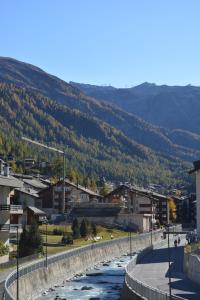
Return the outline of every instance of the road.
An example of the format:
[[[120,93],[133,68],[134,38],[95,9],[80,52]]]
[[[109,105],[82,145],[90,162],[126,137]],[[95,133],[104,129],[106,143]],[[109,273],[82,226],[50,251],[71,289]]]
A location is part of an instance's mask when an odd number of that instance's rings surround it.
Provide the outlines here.
[[[168,250],[166,246],[155,249],[143,258],[141,262],[134,268],[132,272],[132,276],[144,283],[151,286],[163,291],[169,292],[169,286],[168,284],[169,280],[168,257]],[[172,245],[173,241],[171,241],[170,249],[171,261],[171,275],[172,281],[171,286],[172,290],[172,294],[178,296],[191,300],[200,300],[200,289],[197,285],[187,278],[183,271],[183,260],[184,250],[183,246],[184,240],[181,245],[176,248]]]

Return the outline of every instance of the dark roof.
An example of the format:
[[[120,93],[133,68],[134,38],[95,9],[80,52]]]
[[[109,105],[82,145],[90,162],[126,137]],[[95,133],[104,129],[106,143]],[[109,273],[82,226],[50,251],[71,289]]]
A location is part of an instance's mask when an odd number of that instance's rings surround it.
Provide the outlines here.
[[[37,191],[33,189],[29,188],[23,188],[25,187],[21,188],[17,188],[17,191],[21,193],[27,194],[35,198],[39,198],[39,195]]]
[[[194,161],[193,164],[194,168],[187,173],[191,174],[199,170],[200,170],[200,160],[196,161]]]
[[[106,217],[117,216],[119,213],[121,209],[121,208],[118,207],[114,208],[109,208],[111,207],[105,208],[89,208],[85,207],[87,208],[73,208],[71,215],[75,217]]]
[[[104,197],[110,197],[108,196],[114,195],[120,192],[120,191],[127,190],[138,193],[139,195],[149,197],[155,197],[154,199],[155,201],[155,198],[160,198],[164,199],[168,198],[164,195],[145,189],[141,187],[136,186],[132,186],[123,184],[123,185],[118,186],[115,190],[112,191]]]

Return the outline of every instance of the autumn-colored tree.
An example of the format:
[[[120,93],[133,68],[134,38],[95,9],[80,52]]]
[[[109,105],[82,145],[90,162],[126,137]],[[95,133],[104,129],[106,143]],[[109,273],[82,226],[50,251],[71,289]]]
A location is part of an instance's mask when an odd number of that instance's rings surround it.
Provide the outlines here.
[[[168,198],[168,202],[169,216],[169,220],[173,222],[176,220],[176,209],[177,211],[175,202],[173,199],[174,198]]]

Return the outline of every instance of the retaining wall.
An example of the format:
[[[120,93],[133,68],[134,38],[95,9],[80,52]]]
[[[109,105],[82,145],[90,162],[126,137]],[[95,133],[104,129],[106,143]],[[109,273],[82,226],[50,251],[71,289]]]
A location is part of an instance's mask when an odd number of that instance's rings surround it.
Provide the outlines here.
[[[147,285],[133,277],[132,278],[131,272],[132,270],[142,257],[150,251],[152,250],[151,248],[147,248],[138,255],[127,265],[126,270],[125,281],[124,286],[122,291],[121,300],[169,300],[173,299],[174,300],[183,299],[183,298],[175,296],[170,297],[168,293],[162,292],[162,291]],[[175,231],[179,231],[183,228],[179,225],[174,227]],[[166,241],[164,241],[163,240],[160,244],[164,243],[165,245]]]
[[[128,253],[130,248],[130,242],[129,238],[122,238],[90,245],[66,252],[62,254],[52,256],[48,260],[48,268],[45,268],[45,261],[43,260],[37,263],[33,263],[28,266],[21,268],[19,273],[20,277],[19,282],[19,299],[27,300],[30,299],[34,299],[43,291],[56,283],[62,283],[62,281],[68,279],[74,275],[74,274],[82,272],[88,268],[93,266],[98,263]],[[145,248],[149,246],[151,242],[151,236],[149,233],[132,237],[132,252],[137,251]],[[5,283],[5,300],[13,300],[16,296],[16,272],[13,272],[7,279]],[[161,240],[162,231],[153,232],[153,242],[157,242]]]
[[[187,274],[188,278],[195,282],[196,283],[200,285],[200,251],[198,250],[196,251],[193,252],[195,253],[184,253],[184,270]]]

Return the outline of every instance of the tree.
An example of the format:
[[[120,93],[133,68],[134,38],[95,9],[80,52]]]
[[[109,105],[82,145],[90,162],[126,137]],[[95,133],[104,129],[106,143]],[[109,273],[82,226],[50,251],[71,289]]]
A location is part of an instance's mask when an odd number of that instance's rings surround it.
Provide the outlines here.
[[[85,219],[83,217],[83,219],[80,226],[80,233],[81,237],[86,237],[87,236],[89,232],[89,228],[87,223]]]
[[[109,188],[107,184],[105,182],[104,184],[100,190],[100,194],[103,196],[104,196],[109,193]]]
[[[173,199],[174,198],[168,198],[169,215],[169,218],[173,223],[176,219],[176,205]]]
[[[72,223],[71,229],[72,229],[73,234],[73,238],[76,239],[80,237],[80,232],[79,223],[77,218],[75,218]]]
[[[9,246],[4,244],[4,242],[0,240],[0,256],[3,256],[9,253]]]
[[[91,232],[95,237],[97,234],[97,229],[96,224],[92,222],[91,225]]]
[[[33,222],[31,226],[29,231],[27,231],[24,227],[23,232],[20,237],[19,246],[19,256],[22,257],[34,254],[41,253],[42,253],[43,247],[43,242],[42,237],[39,231],[38,224],[35,222]]]

